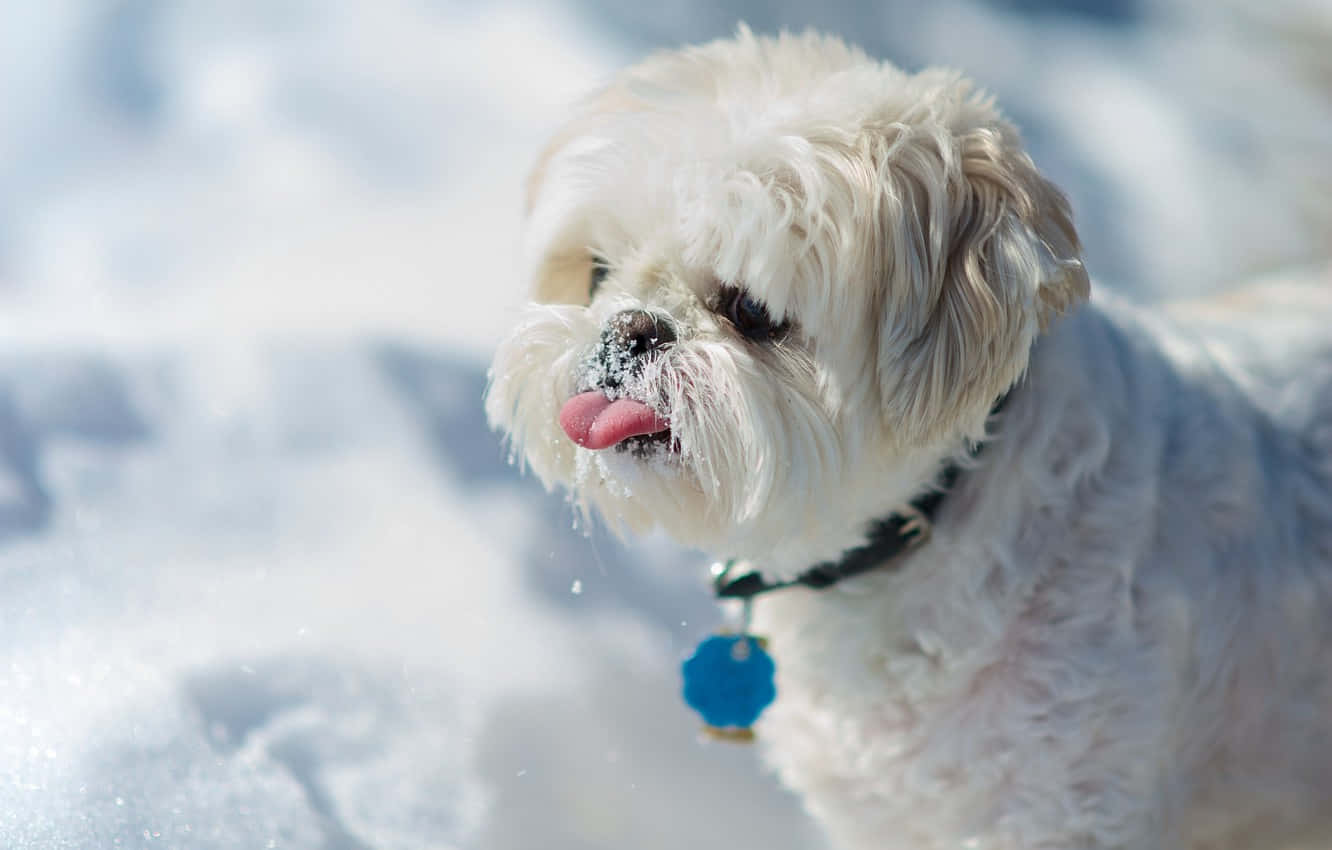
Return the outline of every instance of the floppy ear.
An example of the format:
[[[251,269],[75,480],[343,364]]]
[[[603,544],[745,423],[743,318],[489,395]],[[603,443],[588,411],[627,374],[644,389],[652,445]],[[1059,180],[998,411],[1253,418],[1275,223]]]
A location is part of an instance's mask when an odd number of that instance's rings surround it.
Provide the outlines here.
[[[1020,145],[1016,130],[1003,121],[968,131],[958,139],[961,174],[954,210],[944,296],[963,297],[984,287],[1004,302],[1022,302],[1035,293],[1036,318],[1042,331],[1057,317],[1089,296],[1089,281],[1081,259],[1081,247],[1066,197],[1042,175]]]
[[[569,143],[595,126],[599,119],[607,115],[639,111],[646,108],[646,104],[634,97],[625,81],[621,79],[585,98],[575,107],[573,117],[563,125],[542,149],[525,182],[524,203],[524,213],[530,216],[543,186],[552,161]]]
[[[914,258],[907,267],[898,261],[892,273],[908,277],[909,313],[917,319],[905,338],[901,314],[885,316],[879,352],[884,398],[892,423],[905,438],[917,441],[937,438],[961,428],[975,438],[981,434],[986,413],[1024,371],[1032,341],[1051,321],[1089,296],[1089,286],[1067,200],[1037,169],[1020,146],[1016,130],[991,114],[990,119],[944,138],[927,134],[913,145],[915,155],[899,156],[890,173],[902,215],[894,243]],[[971,101],[971,107],[989,107],[981,101]]]
[[[561,194],[558,180],[549,186],[553,173],[559,173],[561,156],[574,158],[601,143],[597,137],[598,125],[615,115],[644,109],[645,105],[633,95],[623,80],[618,80],[577,104],[573,115],[543,147],[526,181],[524,196],[524,252],[528,278],[531,282],[531,298],[542,303],[584,304],[588,296],[588,283],[593,261],[587,251],[589,236],[577,207],[576,194],[570,195],[568,180]]]

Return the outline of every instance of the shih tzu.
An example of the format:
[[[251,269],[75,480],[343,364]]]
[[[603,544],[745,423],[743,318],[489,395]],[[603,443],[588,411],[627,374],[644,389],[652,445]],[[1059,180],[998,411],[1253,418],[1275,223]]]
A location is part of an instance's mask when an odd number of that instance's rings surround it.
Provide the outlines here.
[[[826,36],[759,38],[742,29],[736,38],[648,58],[586,101],[541,156],[529,183],[526,249],[535,302],[496,353],[486,409],[540,479],[623,532],[659,527],[682,542],[752,563],[763,594],[754,605],[754,632],[769,638],[779,697],[757,725],[770,761],[842,848],[1023,850],[1313,847],[1332,842],[1332,293],[1332,277],[1269,285],[1187,308],[1139,309],[1090,294],[1067,201],[1038,171],[991,100],[953,71],[905,73]]]

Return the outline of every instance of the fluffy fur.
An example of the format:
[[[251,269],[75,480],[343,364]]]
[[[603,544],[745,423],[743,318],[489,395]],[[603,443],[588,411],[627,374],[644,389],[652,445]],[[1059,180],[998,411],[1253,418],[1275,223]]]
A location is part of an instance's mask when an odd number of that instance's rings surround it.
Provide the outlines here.
[[[779,671],[779,699],[759,725],[771,761],[843,848],[1272,848],[1332,836],[1332,358],[1330,279],[1267,287],[1166,316],[1089,296],[1067,202],[1035,169],[1013,127],[959,74],[931,69],[912,76],[819,35],[759,39],[742,30],[739,37],[649,59],[588,100],[544,153],[530,181],[527,250],[535,302],[496,355],[486,409],[540,478],[624,531],[661,527],[682,542],[753,561],[772,575],[789,575],[862,543],[867,525],[932,486],[942,468],[984,437],[985,448],[947,498],[931,541],[894,569],[866,574],[824,591],[788,590],[757,601],[756,630],[769,636]],[[648,404],[670,421],[673,445],[593,451],[574,446],[557,422],[562,404],[577,392],[598,387]],[[644,309],[676,337],[644,357],[609,362],[595,353],[615,315]],[[743,289],[786,329],[770,339],[747,339],[726,314],[727,290]],[[594,263],[609,269],[589,300]],[[987,416],[1006,391],[1003,413]]]

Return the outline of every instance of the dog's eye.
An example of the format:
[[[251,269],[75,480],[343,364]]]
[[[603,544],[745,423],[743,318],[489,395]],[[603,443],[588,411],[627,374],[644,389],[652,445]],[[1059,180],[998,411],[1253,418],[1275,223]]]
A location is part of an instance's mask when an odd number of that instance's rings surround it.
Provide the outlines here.
[[[774,323],[765,306],[742,289],[731,286],[724,286],[720,293],[719,310],[741,334],[752,341],[761,342],[777,339],[784,335],[789,328],[789,322]]]
[[[592,264],[589,277],[589,300],[595,298],[600,288],[602,283],[609,273],[609,265],[603,258],[593,256],[592,260]]]

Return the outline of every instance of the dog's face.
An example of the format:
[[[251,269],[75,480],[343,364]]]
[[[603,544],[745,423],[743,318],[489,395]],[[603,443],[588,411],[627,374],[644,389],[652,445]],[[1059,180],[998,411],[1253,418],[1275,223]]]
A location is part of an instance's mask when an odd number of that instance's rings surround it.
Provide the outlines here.
[[[591,99],[547,149],[530,181],[527,249],[536,302],[496,354],[487,404],[489,416],[547,485],[564,485],[581,507],[597,509],[614,527],[641,530],[658,524],[680,541],[725,554],[764,558],[765,569],[798,569],[852,545],[867,519],[885,514],[920,490],[946,459],[983,434],[987,411],[1023,372],[1033,340],[1050,319],[1087,295],[1087,285],[1066,203],[1020,149],[1016,132],[960,76],[935,70],[909,76],[830,39],[809,36],[757,39],[743,30],[737,38],[649,59]]]

